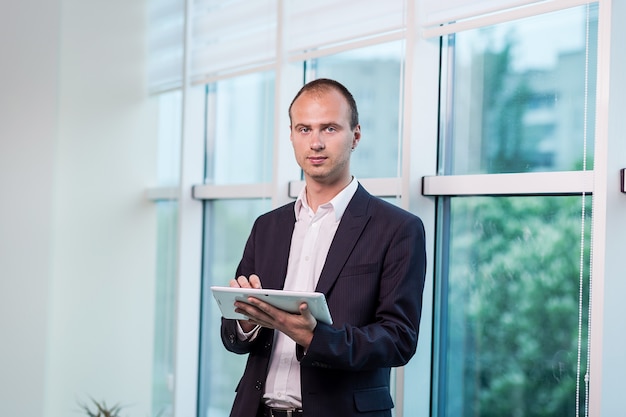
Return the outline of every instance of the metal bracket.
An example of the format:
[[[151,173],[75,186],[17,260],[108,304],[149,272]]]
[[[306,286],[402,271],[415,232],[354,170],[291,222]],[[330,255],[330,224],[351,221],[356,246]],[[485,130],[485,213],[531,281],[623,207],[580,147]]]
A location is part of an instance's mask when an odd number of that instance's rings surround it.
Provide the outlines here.
[[[622,168],[620,171],[621,183],[621,191],[622,193],[626,193],[626,168]]]

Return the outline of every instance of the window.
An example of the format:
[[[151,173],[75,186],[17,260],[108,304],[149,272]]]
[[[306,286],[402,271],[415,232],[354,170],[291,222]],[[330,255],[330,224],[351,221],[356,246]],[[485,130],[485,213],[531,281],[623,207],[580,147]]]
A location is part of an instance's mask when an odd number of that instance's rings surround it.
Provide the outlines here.
[[[217,184],[240,184],[270,181],[273,167],[274,105],[274,77],[272,72],[263,72],[219,81],[208,86],[207,103],[207,163],[206,182]]]
[[[624,10],[620,2],[603,2],[512,0],[466,0],[365,2],[307,1],[216,2],[204,0],[187,4],[186,65],[182,84],[176,82],[182,76],[154,77],[153,93],[181,85],[184,101],[183,142],[180,166],[173,164],[163,172],[183,172],[182,179],[166,173],[161,186],[181,185],[179,203],[160,201],[163,243],[178,232],[177,321],[175,360],[169,363],[165,327],[154,338],[164,344],[155,348],[154,413],[173,403],[178,415],[227,416],[245,358],[226,352],[219,339],[219,315],[207,288],[231,278],[255,217],[296,197],[301,180],[288,138],[286,108],[303,81],[321,77],[338,78],[354,92],[359,107],[364,137],[352,159],[354,173],[370,191],[420,215],[426,224],[429,261],[418,352],[408,365],[394,374],[396,416],[452,416],[525,415],[560,416],[585,405],[590,286],[600,281],[600,304],[611,303],[610,317],[617,317],[621,284],[610,280],[620,262],[604,246],[619,247],[619,207],[610,194],[620,141],[615,123],[608,115],[608,91],[616,114],[622,100],[621,57],[606,46],[618,44],[623,29],[616,23]],[[620,356],[624,337],[604,334],[595,355],[597,365]],[[600,379],[590,379],[613,399],[618,371],[607,377],[606,364]],[[183,38],[180,17],[158,26]],[[183,54],[168,48],[155,56],[177,63]],[[589,259],[602,276],[592,279]],[[169,46],[156,35],[153,46]],[[596,127],[596,92],[601,103]],[[168,379],[172,365],[176,381]],[[596,91],[596,66],[600,85]]]
[[[440,197],[438,212],[437,284],[435,291],[435,380],[433,399],[435,416],[500,416],[504,415],[545,416],[578,415],[580,407],[586,406],[585,377],[588,367],[588,331],[591,197],[579,193],[569,196],[502,196]],[[593,6],[576,8],[455,34],[445,38],[450,75],[443,83],[445,116],[440,171],[446,174],[491,174],[585,170],[594,163],[589,149],[592,137],[593,112],[589,97],[595,96],[593,71],[598,10]]]
[[[174,359],[176,283],[176,267],[178,224],[178,202],[173,195],[166,197],[161,196],[157,202],[157,263],[156,267],[154,341],[153,364],[152,407],[153,413],[159,413],[164,417],[171,415],[172,411],[174,384]],[[158,107],[158,125],[157,129],[158,139],[157,174],[159,186],[175,190],[180,176],[180,150],[182,122],[182,94],[178,89],[154,96]]]
[[[242,374],[247,357],[229,352],[224,348],[220,336],[219,327],[221,314],[210,292],[210,285],[228,285],[228,281],[232,278],[242,254],[245,243],[255,218],[271,209],[270,201],[265,199],[236,200],[238,199],[207,202],[205,218],[207,221],[205,233],[209,240],[205,244],[203,288],[203,305],[200,376],[199,391],[199,417],[213,417],[228,416],[234,399],[236,386]]]
[[[441,282],[437,297],[438,323],[436,408],[438,416],[500,416],[504,415],[551,416],[576,415],[577,383],[584,389],[584,377],[587,367],[587,313],[589,306],[589,286],[590,198],[586,199],[582,260],[581,264],[581,196],[568,197],[457,197],[441,205],[445,221],[441,235],[448,243],[438,251]],[[578,392],[580,404],[585,404],[583,389]],[[580,310],[584,313],[582,327],[578,323]],[[580,266],[586,265],[581,275]]]
[[[175,300],[176,254],[175,245],[177,233],[178,205],[176,201],[166,201],[157,201],[157,258],[155,296],[155,318],[153,364],[152,411],[165,417],[170,415],[173,401],[174,379],[174,357],[173,346],[175,322]]]
[[[234,399],[236,385],[243,372],[246,357],[229,352],[223,347],[219,330],[221,315],[210,292],[210,285],[228,285],[242,256],[245,243],[256,217],[271,209],[271,198],[226,198],[222,199],[209,199],[204,202],[204,224],[202,298],[202,311],[199,390],[199,416],[228,416]],[[272,72],[260,72],[237,77],[228,78],[206,86],[206,183],[221,185],[251,185],[257,188],[270,181],[272,176],[274,109],[274,78]]]
[[[351,168],[356,178],[398,177],[401,143],[400,127],[401,123],[402,58],[403,52],[403,42],[397,41],[349,51],[312,60],[309,64],[313,78],[333,78],[343,83],[352,92],[358,107],[362,138],[352,158]]]
[[[572,9],[459,33],[445,38],[453,62],[449,63],[451,83],[446,99],[451,104],[446,145],[447,156],[441,167],[446,174],[470,174],[578,170],[585,164],[589,170],[593,164],[593,150],[595,79],[595,47],[597,36],[597,8],[593,8],[588,30],[585,7]]]

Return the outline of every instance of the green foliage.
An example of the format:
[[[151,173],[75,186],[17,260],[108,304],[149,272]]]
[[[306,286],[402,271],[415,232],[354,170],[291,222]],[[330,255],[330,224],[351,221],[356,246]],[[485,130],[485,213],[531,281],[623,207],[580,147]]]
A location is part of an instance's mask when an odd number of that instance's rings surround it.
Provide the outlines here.
[[[450,264],[447,305],[449,354],[463,357],[448,359],[448,378],[459,378],[448,383],[449,395],[462,394],[462,412],[446,414],[479,417],[523,416],[528,417],[549,417],[573,415],[577,378],[578,328],[580,283],[581,197],[454,198],[452,205]],[[583,330],[582,339],[583,373],[587,334]],[[588,308],[588,292],[584,291],[582,312]],[[588,287],[588,271],[584,270],[583,289]],[[589,259],[588,243],[582,253],[585,260]],[[586,217],[590,215],[590,201],[586,201]],[[590,242],[588,226],[585,231],[585,242]],[[462,369],[453,370],[453,364],[461,364]],[[584,225],[591,225],[587,217]]]

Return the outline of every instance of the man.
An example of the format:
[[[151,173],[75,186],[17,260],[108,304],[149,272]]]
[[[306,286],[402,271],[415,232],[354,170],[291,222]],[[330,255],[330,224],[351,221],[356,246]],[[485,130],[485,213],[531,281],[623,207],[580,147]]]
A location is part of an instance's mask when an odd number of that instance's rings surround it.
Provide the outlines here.
[[[295,97],[289,109],[291,138],[296,160],[304,172],[305,187],[296,201],[261,216],[256,220],[231,286],[324,292],[333,318],[332,326],[315,320],[304,302],[296,314],[287,313],[255,298],[248,299],[251,304],[236,302],[236,310],[250,318],[242,321],[223,319],[221,333],[224,346],[232,352],[249,354],[245,372],[239,383],[231,417],[290,416],[318,417],[335,416],[390,416],[393,404],[390,392],[390,368],[405,365],[414,354],[417,344],[425,271],[425,246],[423,225],[418,217],[370,195],[350,174],[350,157],[361,137],[357,108],[352,95],[344,86],[334,80],[320,79],[306,84]]]

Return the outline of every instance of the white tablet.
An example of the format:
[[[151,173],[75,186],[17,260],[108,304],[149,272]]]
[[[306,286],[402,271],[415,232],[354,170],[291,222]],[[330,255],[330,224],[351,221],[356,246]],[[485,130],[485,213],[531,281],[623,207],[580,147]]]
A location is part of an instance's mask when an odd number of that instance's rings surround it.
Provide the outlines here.
[[[312,314],[317,320],[328,324],[332,324],[332,319],[326,301],[324,294],[319,292],[306,292],[282,290],[262,289],[243,288],[212,286],[211,288],[213,295],[217,302],[224,318],[231,319],[245,320],[248,318],[243,315],[235,312],[234,304],[236,300],[246,302],[248,297],[252,296],[270,304],[278,308],[292,313],[299,311],[299,306],[302,302],[306,302]]]

